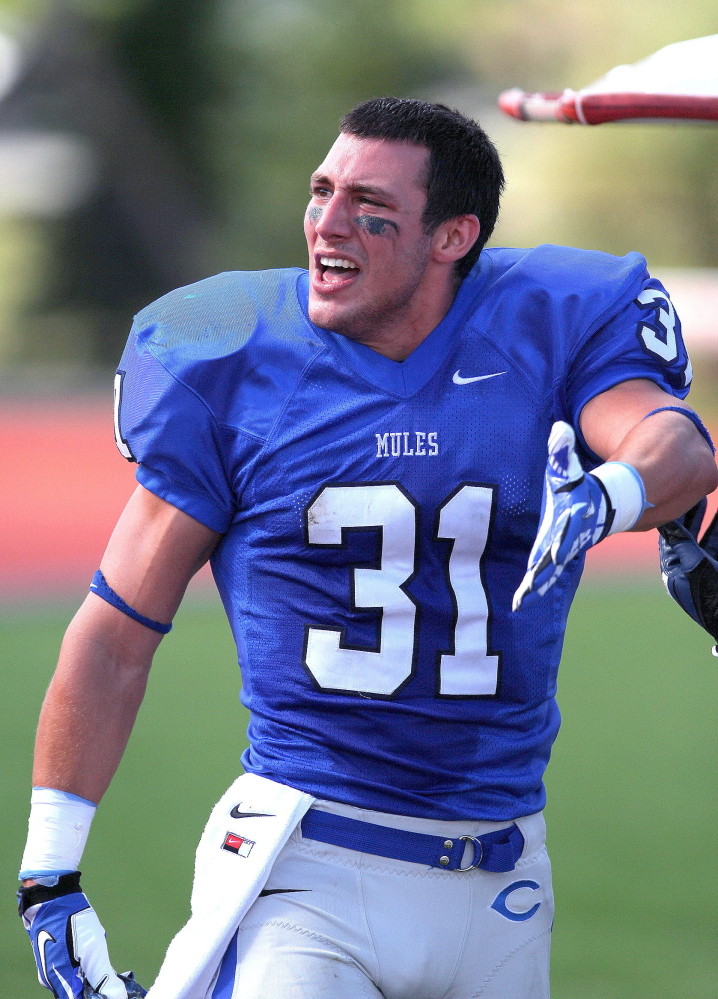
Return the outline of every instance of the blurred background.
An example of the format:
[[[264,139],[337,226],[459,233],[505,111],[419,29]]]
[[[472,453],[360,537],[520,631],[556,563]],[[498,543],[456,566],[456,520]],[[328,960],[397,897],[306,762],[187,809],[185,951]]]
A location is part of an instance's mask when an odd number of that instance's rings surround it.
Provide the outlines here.
[[[115,450],[112,438],[112,375],[135,311],[160,294],[219,270],[304,265],[302,225],[309,175],[335,137],[339,115],[364,98],[388,93],[443,101],[481,120],[503,155],[508,187],[494,245],[565,243],[621,254],[638,248],[672,293],[697,373],[691,400],[718,433],[718,126],[613,125],[591,128],[522,124],[499,115],[495,100],[501,89],[578,89],[620,62],[634,62],[670,42],[718,32],[718,7],[710,0],[679,4],[655,0],[344,0],[0,0],[0,661],[2,672],[0,863],[9,901],[0,910],[0,996],[39,994],[28,948],[9,902],[25,831],[34,721],[66,626],[97,565],[112,526],[133,487],[133,470]],[[560,689],[564,726],[549,773],[549,814],[558,908],[554,939],[554,996],[560,999],[713,997],[718,976],[718,867],[716,863],[716,674],[707,639],[661,592],[653,533],[612,539],[590,554],[586,580],[571,619]],[[187,915],[193,849],[210,806],[237,772],[246,721],[237,703],[236,658],[207,574],[196,585],[158,656],[155,676],[126,759],[98,815],[83,869],[88,889],[107,927],[115,963],[151,983],[168,940]]]

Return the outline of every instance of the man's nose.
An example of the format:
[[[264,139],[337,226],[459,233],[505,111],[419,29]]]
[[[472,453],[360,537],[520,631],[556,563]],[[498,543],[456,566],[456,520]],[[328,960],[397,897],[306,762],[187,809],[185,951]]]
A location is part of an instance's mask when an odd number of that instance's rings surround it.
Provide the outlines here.
[[[323,240],[330,240],[334,238],[348,238],[352,233],[351,207],[348,199],[335,192],[323,208],[322,213],[315,227],[317,233]]]

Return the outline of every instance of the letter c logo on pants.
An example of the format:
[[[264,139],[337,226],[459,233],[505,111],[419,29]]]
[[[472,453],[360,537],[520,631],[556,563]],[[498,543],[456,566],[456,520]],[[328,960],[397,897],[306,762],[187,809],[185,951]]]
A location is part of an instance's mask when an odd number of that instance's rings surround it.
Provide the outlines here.
[[[530,919],[539,909],[541,902],[537,902],[528,911],[518,912],[511,909],[506,905],[510,895],[517,890],[527,888],[533,891],[539,890],[540,886],[537,882],[530,880],[520,880],[512,883],[500,892],[490,907],[499,913],[499,914],[512,921],[524,921]]]

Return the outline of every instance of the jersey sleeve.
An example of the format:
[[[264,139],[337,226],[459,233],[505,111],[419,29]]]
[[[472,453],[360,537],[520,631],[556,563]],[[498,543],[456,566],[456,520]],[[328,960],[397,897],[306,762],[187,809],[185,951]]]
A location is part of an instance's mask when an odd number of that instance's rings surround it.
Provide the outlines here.
[[[667,292],[657,280],[647,278],[635,298],[626,305],[581,344],[569,364],[565,402],[567,418],[578,432],[583,445],[590,454],[580,434],[579,418],[583,407],[595,396],[624,381],[642,378],[651,380],[668,393],[682,400],[688,395],[692,376],[691,364],[683,341],[680,322]]]
[[[236,511],[236,501],[230,475],[224,465],[222,439],[228,430],[220,425],[206,402],[198,393],[170,371],[142,341],[141,331],[135,327],[131,334],[115,379],[115,435],[118,448],[127,459],[138,463],[136,478],[147,489],[211,529],[221,533],[227,530]]]

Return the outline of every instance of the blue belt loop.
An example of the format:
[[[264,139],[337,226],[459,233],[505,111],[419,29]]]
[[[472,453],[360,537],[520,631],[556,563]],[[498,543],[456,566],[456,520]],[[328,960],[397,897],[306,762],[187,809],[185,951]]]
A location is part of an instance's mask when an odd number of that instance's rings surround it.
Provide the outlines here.
[[[477,868],[496,873],[503,873],[513,870],[524,849],[524,837],[516,824],[475,837],[469,835],[449,837],[435,836],[382,826],[311,808],[301,821],[302,837],[365,853],[452,871],[463,872]],[[471,864],[462,868],[461,863],[467,841],[471,841],[474,848],[474,856]]]

